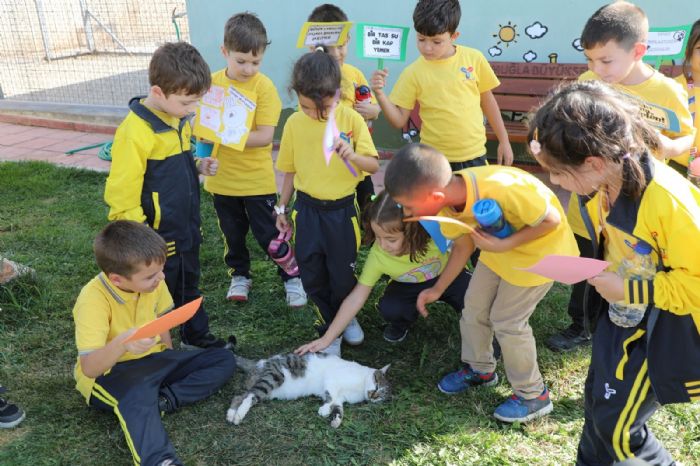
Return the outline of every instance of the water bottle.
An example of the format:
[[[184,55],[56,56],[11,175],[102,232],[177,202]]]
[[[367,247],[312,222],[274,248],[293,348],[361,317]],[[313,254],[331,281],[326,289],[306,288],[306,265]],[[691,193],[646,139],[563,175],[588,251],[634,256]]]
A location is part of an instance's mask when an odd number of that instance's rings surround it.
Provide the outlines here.
[[[514,231],[511,225],[507,222],[499,205],[494,199],[482,199],[473,204],[472,209],[473,213],[481,229],[490,234],[499,238],[505,238],[511,235]]]
[[[360,85],[355,88],[355,99],[356,103],[362,102],[366,101],[371,102],[371,91],[369,87],[365,85]],[[373,124],[371,120],[367,120],[366,122],[371,134]]]
[[[620,265],[617,273],[623,278],[627,279],[648,280],[652,279],[656,273],[656,268],[651,255],[652,249],[650,245],[643,241],[639,241],[634,247],[633,257],[629,259],[624,259]],[[648,304],[628,304],[621,300],[620,302],[610,303],[609,310],[609,318],[616,325],[622,327],[633,327],[639,324],[642,320],[646,311]]]
[[[288,231],[289,232],[281,232],[278,237],[271,241],[268,247],[268,253],[274,262],[279,266],[290,276],[295,277],[299,275],[299,269],[295,258],[293,249],[289,241],[292,232]]]
[[[210,157],[212,153],[213,147],[213,143],[207,142],[201,140],[197,140],[195,146],[195,156],[202,158]]]

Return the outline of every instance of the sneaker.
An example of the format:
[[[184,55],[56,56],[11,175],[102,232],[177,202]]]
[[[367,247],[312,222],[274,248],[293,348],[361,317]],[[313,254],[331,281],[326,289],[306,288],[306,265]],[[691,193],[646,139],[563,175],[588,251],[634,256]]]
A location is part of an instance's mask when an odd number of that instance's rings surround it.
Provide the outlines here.
[[[385,341],[392,343],[398,343],[404,340],[408,333],[408,328],[402,328],[397,326],[393,324],[388,324],[384,329],[383,333],[383,337]]]
[[[364,340],[364,333],[359,323],[356,318],[353,318],[351,322],[347,326],[343,333],[343,340],[348,344],[353,346],[360,345]]]
[[[0,397],[0,428],[13,428],[22,422],[25,418],[25,413],[17,405],[9,403],[4,399]],[[4,393],[6,389],[0,386],[0,393]]]
[[[307,304],[307,296],[304,289],[300,278],[293,278],[284,282],[284,284],[286,295],[286,301],[289,306],[295,308],[302,307]]]
[[[517,422],[527,422],[548,414],[553,410],[553,405],[550,398],[548,389],[545,387],[541,395],[531,400],[526,400],[514,394],[495,409],[494,417],[501,421],[510,423]]]
[[[556,352],[563,352],[570,351],[579,347],[591,344],[591,339],[590,335],[587,335],[585,330],[576,324],[572,324],[562,331],[550,337],[546,342],[547,347]]]
[[[159,395],[158,404],[159,411],[164,414],[169,414],[175,411],[175,409],[172,403],[167,397],[163,395]]]
[[[252,280],[243,276],[238,275],[234,275],[231,280],[229,288],[227,292],[226,299],[232,301],[239,301],[243,302],[248,301],[248,297],[250,289],[252,286]]]
[[[455,394],[465,391],[471,387],[484,386],[488,387],[498,384],[498,377],[495,372],[483,373],[473,370],[468,364],[464,364],[462,369],[447,374],[441,379],[437,386],[440,391],[446,394]]]
[[[340,337],[336,338],[325,350],[321,351],[329,355],[334,355],[340,357],[341,357],[341,346],[342,338]]]
[[[227,342],[219,338],[208,332],[206,335],[196,340],[189,342],[182,341],[180,345],[181,349],[188,350],[215,348],[224,348],[233,351],[236,343],[236,338],[232,335],[228,337]]]

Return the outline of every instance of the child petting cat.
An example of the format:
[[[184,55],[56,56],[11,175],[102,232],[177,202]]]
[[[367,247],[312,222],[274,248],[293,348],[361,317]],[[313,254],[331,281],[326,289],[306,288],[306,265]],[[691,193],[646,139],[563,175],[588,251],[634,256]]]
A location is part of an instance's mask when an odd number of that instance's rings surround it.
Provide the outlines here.
[[[298,348],[296,354],[321,351],[331,344],[363,307],[371,293],[373,287],[382,275],[388,275],[391,279],[378,303],[378,308],[382,316],[388,323],[383,332],[384,340],[395,344],[404,340],[410,326],[418,319],[416,300],[420,292],[433,286],[447,264],[448,254],[440,252],[435,244],[420,224],[412,222],[404,222],[402,208],[384,190],[367,208],[365,219],[365,244],[373,244],[357,284],[344,301],[326,333],[320,338]],[[445,290],[440,299],[454,308],[456,312],[461,312],[470,275],[464,268]]]

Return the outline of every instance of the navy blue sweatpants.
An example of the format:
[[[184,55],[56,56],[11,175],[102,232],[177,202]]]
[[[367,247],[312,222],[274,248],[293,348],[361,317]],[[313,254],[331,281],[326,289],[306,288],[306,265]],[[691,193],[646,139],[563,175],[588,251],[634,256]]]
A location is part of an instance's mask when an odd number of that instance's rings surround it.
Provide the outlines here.
[[[235,357],[231,351],[219,348],[189,351],[167,350],[134,360],[117,363],[108,374],[97,377],[89,401],[91,406],[103,411],[113,412],[118,418],[125,435],[127,445],[132,455],[134,464],[147,466],[157,465],[166,460],[171,460],[173,465],[181,464],[163,426],[158,405],[159,397],[164,396],[169,400],[172,407],[176,409],[203,399],[215,393],[234,373],[236,366]]]

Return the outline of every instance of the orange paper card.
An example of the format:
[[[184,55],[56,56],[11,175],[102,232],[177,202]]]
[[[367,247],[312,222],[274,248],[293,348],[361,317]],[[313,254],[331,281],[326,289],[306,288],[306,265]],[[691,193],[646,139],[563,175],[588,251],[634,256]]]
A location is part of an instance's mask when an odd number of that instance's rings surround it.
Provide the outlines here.
[[[199,308],[203,298],[199,298],[165,314],[141,327],[124,342],[134,341],[139,339],[150,338],[159,335],[172,328],[185,322],[191,318]]]
[[[468,233],[472,233],[475,228],[467,224],[458,220],[449,217],[435,216],[418,216],[416,217],[410,217],[402,219],[406,222],[411,221],[422,221],[420,220],[433,221],[451,224],[455,225],[459,227]]]

